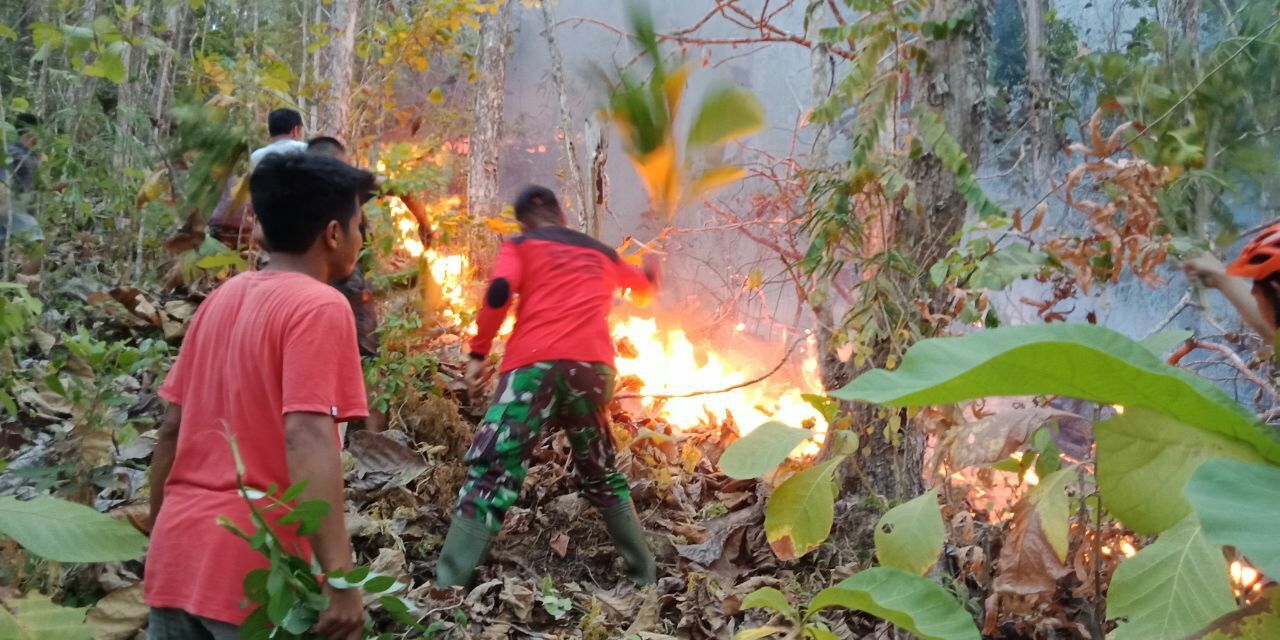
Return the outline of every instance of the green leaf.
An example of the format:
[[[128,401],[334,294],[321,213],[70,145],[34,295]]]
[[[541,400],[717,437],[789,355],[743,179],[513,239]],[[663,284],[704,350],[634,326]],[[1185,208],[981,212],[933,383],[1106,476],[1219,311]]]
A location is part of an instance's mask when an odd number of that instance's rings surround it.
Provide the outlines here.
[[[1280,468],[1222,459],[1208,461],[1199,467],[1186,485],[1185,494],[1199,517],[1206,539],[1213,543],[1233,546],[1267,577],[1280,577]]]
[[[873,370],[830,394],[838,399],[911,407],[945,404],[991,396],[1060,395],[1129,407],[1143,407],[1175,418],[1187,424],[1248,443],[1269,460],[1280,463],[1280,438],[1211,382],[1168,365],[1137,342],[1111,330],[1094,325],[1057,323],[1053,324],[1004,327],[961,337],[927,339],[911,347],[897,371]]]
[[[292,588],[286,588],[275,591],[272,591],[269,595],[269,601],[267,605],[267,615],[272,624],[278,626],[282,625],[296,602],[296,595]]]
[[[197,268],[208,270],[214,270],[233,266],[241,269],[245,264],[243,258],[234,254],[225,254],[223,255],[212,255],[201,258],[196,264]]]
[[[129,560],[142,556],[146,539],[126,521],[114,519],[86,506],[50,497],[41,497],[28,501],[21,501],[9,496],[0,496],[0,531],[12,538],[31,553],[47,559],[62,562],[105,562]]]
[[[325,500],[309,500],[299,503],[291,512],[280,519],[278,524],[285,525],[299,523],[298,535],[306,536],[315,533],[319,528],[323,519],[329,512],[331,508]]]
[[[1026,244],[1010,244],[999,249],[994,253],[979,260],[973,273],[969,278],[967,284],[968,288],[976,289],[1003,290],[1014,282],[1031,276],[1037,273],[1045,266],[1047,258],[1045,253],[1038,251],[1033,252]]]
[[[381,593],[390,589],[396,585],[396,581],[394,577],[382,575],[376,575],[365,581],[362,586],[365,591],[369,593]]]
[[[1140,343],[1156,355],[1162,357],[1169,353],[1194,336],[1194,332],[1190,330],[1165,330],[1146,337]]]
[[[763,587],[753,592],[744,598],[741,604],[742,610],[750,609],[763,608],[785,616],[794,623],[798,618],[798,614],[782,592],[772,587]]]
[[[1158,638],[1178,638],[1202,628],[1218,617],[1235,608],[1225,561],[1221,549],[1206,542],[1197,519],[1193,514],[1165,533],[1155,542],[1120,564],[1113,576],[1107,596],[1107,615],[1109,619],[1129,618],[1107,637],[1112,640],[1146,640]]]
[[[720,470],[731,478],[740,479],[758,478],[772,471],[785,460],[794,449],[810,437],[810,433],[806,430],[794,428],[777,421],[770,421],[764,423],[746,435],[732,443],[724,452],[719,461]]]
[[[776,555],[782,560],[790,560],[803,556],[821,545],[829,535],[834,519],[834,494],[831,478],[833,472],[844,459],[839,457],[801,472],[789,478],[779,486],[768,500],[764,524],[767,538]]]
[[[726,86],[710,91],[700,106],[695,120],[690,130],[688,144],[690,148],[697,148],[724,142],[759,131],[765,127],[764,109],[758,98],[750,92],[736,87]]]
[[[1196,428],[1150,410],[1134,407],[1119,415],[1095,425],[1097,449],[1097,480],[1103,505],[1129,528],[1140,534],[1158,533],[1178,523],[1190,513],[1192,507],[1183,496],[1183,490],[1192,474],[1204,461],[1218,457],[1227,457],[1248,462],[1259,462],[1263,459],[1249,446],[1226,437]]]
[[[1273,587],[1266,590],[1258,600],[1243,608],[1226,614],[1216,620],[1206,628],[1185,640],[1273,640],[1280,637],[1280,588]]]
[[[308,483],[304,480],[293,485],[287,488],[280,498],[280,502],[291,502],[299,497],[306,488]]]
[[[22,598],[10,599],[0,603],[0,637],[9,640],[88,640],[92,637],[90,627],[86,625],[85,618],[88,608],[77,608],[63,607],[53,603],[49,598],[36,594],[30,594]]]
[[[877,558],[881,566],[896,568],[917,575],[924,575],[936,562],[942,550],[944,538],[943,524],[936,490],[932,490],[886,512],[875,526],[874,537]]]
[[[12,40],[16,40],[17,36],[16,32],[8,26],[0,22],[0,38]]]
[[[828,607],[841,607],[865,612],[890,622],[924,640],[980,640],[981,636],[971,617],[953,595],[935,582],[894,568],[878,567],[865,570],[817,594],[809,606],[809,616]]]

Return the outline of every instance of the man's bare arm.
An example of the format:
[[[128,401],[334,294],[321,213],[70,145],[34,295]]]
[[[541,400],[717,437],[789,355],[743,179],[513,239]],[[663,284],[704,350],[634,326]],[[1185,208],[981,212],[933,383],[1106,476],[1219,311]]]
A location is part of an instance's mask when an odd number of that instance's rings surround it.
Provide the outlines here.
[[[314,550],[321,566],[326,572],[334,570],[349,570],[352,566],[352,551],[344,520],[344,499],[343,470],[334,430],[333,419],[327,415],[316,413],[290,413],[285,416],[286,457],[291,484],[307,483],[298,500],[323,500],[332,506],[313,538]]]
[[[153,454],[150,472],[150,522],[147,527],[153,527],[164,500],[164,486],[171,471],[175,456],[178,436],[181,425],[182,406],[170,403],[157,435],[157,444]]]
[[[350,571],[353,567],[350,539],[345,525],[343,470],[332,418],[320,413],[288,413],[285,417],[286,457],[291,484],[307,483],[298,500],[324,500],[332,507],[311,539],[314,553],[323,571]],[[336,589],[327,581],[324,586],[324,593],[330,600],[330,607],[321,613],[311,632],[335,640],[355,640],[361,637],[364,615],[360,591],[356,589]]]

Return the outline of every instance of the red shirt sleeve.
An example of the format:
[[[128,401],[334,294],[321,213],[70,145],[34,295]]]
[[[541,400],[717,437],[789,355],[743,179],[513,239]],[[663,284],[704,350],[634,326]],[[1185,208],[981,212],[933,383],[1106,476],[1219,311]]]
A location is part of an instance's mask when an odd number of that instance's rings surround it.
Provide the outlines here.
[[[522,272],[520,259],[517,246],[513,241],[507,240],[501,246],[490,280],[491,289],[495,280],[504,279],[509,287],[504,303],[497,307],[490,306],[488,299],[490,293],[486,290],[486,299],[477,315],[477,334],[470,343],[470,352],[487,356],[491,350],[493,341],[505,318],[514,296],[520,289]]]
[[[615,269],[615,280],[619,288],[629,289],[638,294],[645,295],[653,292],[656,288],[656,276],[651,275],[644,270],[629,263],[620,258],[614,263]]]
[[[357,345],[354,319],[348,303],[342,297],[319,304],[301,313],[301,317],[288,328],[283,344],[282,391],[282,413],[306,412],[330,415],[336,422],[367,417],[368,413],[363,374]]]

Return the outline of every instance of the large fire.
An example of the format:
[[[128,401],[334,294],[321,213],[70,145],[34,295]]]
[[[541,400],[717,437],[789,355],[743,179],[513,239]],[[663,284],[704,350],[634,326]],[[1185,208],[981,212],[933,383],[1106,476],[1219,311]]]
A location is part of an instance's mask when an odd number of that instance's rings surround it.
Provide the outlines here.
[[[661,327],[657,320],[616,310],[611,322],[614,339],[628,346],[616,361],[620,381],[625,381],[627,394],[636,396],[634,406],[681,429],[692,428],[711,419],[723,420],[731,416],[742,435],[771,419],[793,426],[810,428],[814,433],[813,440],[800,447],[797,453],[814,454],[828,427],[820,413],[800,396],[821,388],[817,364],[810,344],[800,368],[785,367],[759,383],[719,393],[701,393],[724,389],[754,379],[773,368],[782,352],[775,354],[773,362],[747,356],[701,342],[694,344],[682,329]],[[399,200],[389,203],[401,247],[410,257],[423,257],[441,297],[443,318],[457,321],[466,304],[469,260],[465,254],[451,254],[425,248],[420,239],[416,221]],[[743,328],[740,324],[731,334],[719,338],[750,346],[741,351],[758,351],[759,342],[741,335]],[[430,215],[458,207],[458,197],[449,197],[427,205]],[[692,398],[668,397],[699,392]],[[502,333],[511,329],[510,317]]]

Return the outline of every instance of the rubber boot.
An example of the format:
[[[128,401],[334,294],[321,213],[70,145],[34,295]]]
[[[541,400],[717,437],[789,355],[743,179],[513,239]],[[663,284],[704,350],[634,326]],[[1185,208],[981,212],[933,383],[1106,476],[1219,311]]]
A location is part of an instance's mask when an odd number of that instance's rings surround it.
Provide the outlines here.
[[[483,562],[494,535],[484,523],[462,516],[455,516],[444,541],[438,562],[435,585],[436,589],[447,589],[453,587],[470,587],[477,567]]]
[[[655,559],[646,543],[636,510],[631,502],[627,501],[603,511],[602,515],[611,538],[615,546],[624,560],[627,575],[640,587],[654,584],[657,580],[657,571]]]

